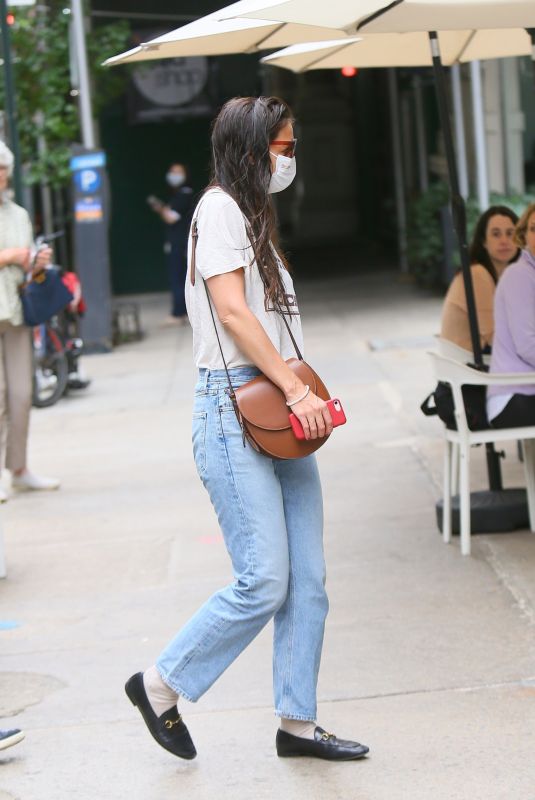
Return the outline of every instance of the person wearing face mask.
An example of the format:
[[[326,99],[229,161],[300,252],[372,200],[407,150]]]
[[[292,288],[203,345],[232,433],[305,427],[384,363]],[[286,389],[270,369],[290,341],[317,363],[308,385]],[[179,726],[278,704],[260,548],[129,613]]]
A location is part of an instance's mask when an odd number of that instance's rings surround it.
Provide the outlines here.
[[[165,240],[164,247],[172,299],[171,312],[163,324],[176,325],[183,324],[187,319],[184,291],[186,272],[186,254],[187,240],[193,205],[193,189],[188,185],[186,166],[180,163],[172,163],[169,168],[166,175],[166,181],[170,190],[170,197],[166,204],[153,197],[149,197],[149,204],[158,213],[165,225]]]
[[[285,102],[275,97],[243,97],[226,102],[212,128],[213,179],[194,211],[189,247],[189,273],[186,283],[187,308],[193,331],[194,360],[199,371],[193,410],[193,451],[198,474],[210,496],[232,564],[234,580],[211,597],[170,641],[153,666],[132,676],[126,683],[126,694],[141,713],[151,734],[161,746],[178,757],[192,759],[197,752],[177,707],[183,698],[196,702],[272,619],[274,623],[273,668],[274,711],[281,723],[275,738],[278,757],[303,756],[331,760],[354,760],[365,756],[369,748],[354,741],[342,740],[317,725],[316,689],[328,606],[323,548],[322,491],[315,456],[285,461],[259,454],[244,437],[229,394],[227,375],[234,389],[262,373],[278,386],[304,428],[306,438],[325,437],[333,428],[327,404],[306,387],[285,362],[296,354],[285,320],[301,350],[303,339],[299,309],[287,262],[274,246],[275,216],[270,195],[289,186],[297,172],[292,112]]]
[[[481,346],[484,351],[489,351],[492,345],[494,332],[494,300],[497,284],[507,267],[520,256],[520,251],[514,239],[515,229],[518,217],[512,210],[504,206],[492,206],[482,214],[477,223],[470,246],[469,255]],[[472,346],[463,277],[460,271],[452,281],[445,299],[442,314],[441,337],[471,352]]]

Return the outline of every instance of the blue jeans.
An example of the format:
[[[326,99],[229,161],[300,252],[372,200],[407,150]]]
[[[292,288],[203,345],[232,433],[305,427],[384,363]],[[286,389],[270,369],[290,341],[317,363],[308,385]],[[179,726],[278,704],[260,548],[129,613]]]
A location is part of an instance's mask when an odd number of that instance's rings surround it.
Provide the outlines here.
[[[234,581],[213,595],[181,630],[160,655],[157,665],[164,682],[192,702],[200,698],[273,617],[274,621],[273,671],[275,714],[286,718],[316,721],[316,691],[328,602],[325,590],[325,568],[323,552],[323,516],[321,486],[315,456],[289,461],[266,458],[244,442],[231,402],[224,370],[201,370],[195,394],[193,421],[193,450],[198,473],[212,500],[233,566]],[[237,387],[259,373],[255,368],[241,367],[230,370],[233,385]]]

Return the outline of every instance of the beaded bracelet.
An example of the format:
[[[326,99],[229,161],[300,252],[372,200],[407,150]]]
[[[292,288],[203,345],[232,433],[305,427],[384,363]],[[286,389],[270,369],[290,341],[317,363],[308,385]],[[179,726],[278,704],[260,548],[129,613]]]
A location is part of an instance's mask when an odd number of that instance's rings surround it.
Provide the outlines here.
[[[310,391],[310,387],[309,385],[305,385],[305,390],[303,394],[298,398],[290,402],[286,400],[286,406],[291,407],[296,404],[297,404],[303,400],[307,397]]]

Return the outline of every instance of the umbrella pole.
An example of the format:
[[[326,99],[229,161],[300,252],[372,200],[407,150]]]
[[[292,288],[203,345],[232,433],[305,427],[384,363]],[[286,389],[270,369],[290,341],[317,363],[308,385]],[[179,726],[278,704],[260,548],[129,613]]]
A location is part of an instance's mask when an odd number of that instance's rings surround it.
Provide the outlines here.
[[[469,325],[475,364],[480,369],[483,365],[483,361],[478,324],[468,249],[466,226],[466,210],[465,203],[460,191],[450,118],[447,97],[445,76],[440,54],[440,50],[437,32],[432,30],[429,35],[435,80],[437,99],[446,155],[451,199],[453,223],[457,237],[461,259],[461,264],[466,295]]]

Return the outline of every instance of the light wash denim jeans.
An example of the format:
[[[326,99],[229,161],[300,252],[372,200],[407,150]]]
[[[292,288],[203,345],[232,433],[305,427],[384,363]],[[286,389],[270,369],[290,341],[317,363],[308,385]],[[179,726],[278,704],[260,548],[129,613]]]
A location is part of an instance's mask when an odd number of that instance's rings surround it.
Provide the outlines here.
[[[223,370],[201,370],[196,390],[193,418],[193,450],[198,473],[211,498],[233,566],[235,581],[214,594],[186,624],[160,655],[157,666],[164,681],[178,693],[192,701],[199,699],[273,617],[274,621],[273,671],[275,714],[285,718],[316,721],[316,691],[328,602],[325,590],[325,569],[322,538],[323,518],[321,486],[314,456],[288,461],[266,458],[244,442],[228,393],[228,384]],[[253,368],[241,367],[230,370],[233,386],[237,387],[259,373]]]

